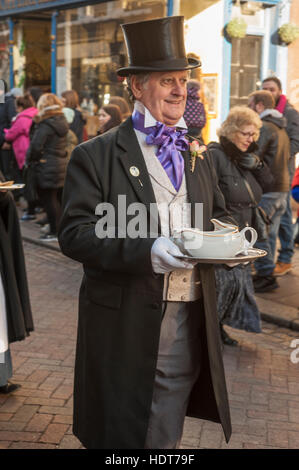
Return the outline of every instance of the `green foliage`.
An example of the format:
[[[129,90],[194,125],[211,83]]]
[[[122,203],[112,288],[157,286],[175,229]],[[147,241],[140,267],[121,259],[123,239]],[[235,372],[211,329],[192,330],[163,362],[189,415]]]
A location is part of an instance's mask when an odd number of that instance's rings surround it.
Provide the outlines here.
[[[238,17],[233,19],[227,24],[226,29],[227,32],[230,37],[235,38],[244,38],[246,35],[247,28],[247,24],[243,18],[238,18]]]
[[[24,86],[26,75],[24,71],[21,76],[19,81],[16,86],[19,88],[22,88],[23,84]]]
[[[299,28],[296,24],[290,23],[285,23],[279,28],[278,33],[282,41],[286,43],[287,44],[289,44],[295,40],[299,37]]]

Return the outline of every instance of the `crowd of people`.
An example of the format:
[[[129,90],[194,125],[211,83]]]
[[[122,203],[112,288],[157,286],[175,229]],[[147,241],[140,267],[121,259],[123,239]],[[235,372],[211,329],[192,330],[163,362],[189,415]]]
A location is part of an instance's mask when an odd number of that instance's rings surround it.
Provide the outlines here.
[[[219,142],[209,142],[208,148],[213,158],[219,185],[225,197],[227,207],[239,224],[240,229],[247,225],[255,227],[259,235],[256,247],[267,250],[268,255],[255,262],[254,267],[241,265],[231,269],[224,265],[218,265],[215,270],[218,293],[218,309],[222,339],[225,344],[236,345],[236,341],[229,337],[223,327],[224,324],[254,332],[260,332],[260,316],[254,296],[254,292],[270,292],[278,287],[277,277],[284,275],[292,269],[291,262],[295,247],[299,242],[299,212],[295,226],[292,218],[291,199],[298,201],[298,168],[295,176],[295,156],[299,149],[299,114],[283,94],[280,80],[272,75],[263,81],[262,90],[253,92],[248,98],[248,106],[237,106],[232,109],[218,132]],[[85,132],[86,112],[81,109],[77,92],[73,90],[62,91],[60,98],[37,87],[32,87],[23,94],[19,88],[6,91],[5,102],[0,111],[0,129],[1,149],[0,168],[5,179],[20,183],[25,182],[25,188],[14,193],[16,201],[22,195],[28,204],[20,221],[35,221],[41,228],[40,239],[44,241],[56,241],[59,222],[61,215],[61,201],[67,165],[73,150],[77,145],[88,139]],[[186,106],[184,116],[189,135],[201,139],[201,132],[206,123],[206,112],[200,98],[200,81],[190,78],[187,83]],[[124,97],[111,96],[108,103],[101,106],[98,111],[98,136],[119,125],[131,115],[131,106]],[[276,245],[278,238],[280,243],[277,260],[275,261]],[[43,218],[36,218],[38,212],[44,212]]]
[[[17,202],[23,195],[26,202],[26,208],[20,221],[35,221],[41,228],[40,240],[45,241],[57,241],[57,229],[61,213],[61,199],[67,165],[74,148],[88,138],[85,127],[87,119],[86,111],[81,109],[79,103],[79,96],[75,90],[65,90],[59,97],[51,93],[47,93],[37,87],[31,87],[24,94],[17,88],[5,93],[5,101],[0,110],[0,168],[6,180],[25,184],[25,188],[15,191],[13,195]],[[98,135],[118,125],[130,115],[130,107],[126,100],[119,96],[111,96],[108,104],[102,106],[98,111]],[[44,216],[38,219],[36,213],[45,212]]]
[[[289,273],[295,245],[299,237],[293,226],[291,200],[299,201],[299,170],[295,170],[295,156],[299,151],[299,114],[283,94],[279,78],[270,76],[263,81],[262,90],[253,91],[248,98],[248,106],[233,106],[218,132],[219,141],[203,144],[201,132],[206,122],[205,110],[200,100],[200,82],[186,79],[186,70],[200,66],[197,61],[184,62],[166,78],[168,52],[164,63],[157,66],[156,74],[139,74],[138,67],[130,66],[119,71],[120,76],[128,76],[129,91],[134,98],[134,111],[122,97],[113,97],[98,110],[98,139],[87,139],[85,131],[86,118],[80,106],[77,92],[69,89],[58,97],[33,86],[23,94],[17,89],[10,90],[0,108],[1,170],[0,179],[26,183],[24,191],[11,194],[0,190],[1,230],[0,283],[0,317],[8,333],[8,341],[1,342],[4,358],[0,364],[0,392],[8,393],[17,387],[8,382],[13,372],[8,343],[24,338],[33,328],[23,255],[13,199],[23,196],[28,203],[21,222],[36,221],[36,212],[43,211],[45,216],[37,222],[42,226],[40,240],[52,242],[59,239],[63,253],[85,264],[86,277],[83,282],[79,327],[86,337],[83,342],[78,341],[75,389],[75,427],[77,435],[89,447],[106,444],[105,438],[125,442],[126,438],[113,429],[109,438],[104,432],[93,437],[105,405],[113,419],[128,421],[128,407],[113,412],[114,404],[106,398],[91,411],[94,396],[95,378],[108,384],[104,394],[111,394],[115,377],[107,379],[107,365],[96,369],[95,377],[85,378],[86,361],[93,368],[96,360],[107,352],[111,360],[127,361],[125,377],[119,367],[117,380],[123,391],[129,373],[136,382],[138,369],[143,375],[144,383],[153,385],[158,397],[149,414],[150,396],[144,387],[149,428],[133,419],[135,428],[140,427],[146,448],[155,448],[154,443],[164,439],[166,446],[177,446],[187,408],[187,397],[193,387],[198,387],[199,367],[198,340],[206,348],[203,360],[207,395],[195,405],[195,416],[221,421],[228,440],[230,433],[230,423],[215,325],[219,324],[222,343],[234,346],[238,343],[226,333],[224,325],[257,333],[261,331],[260,314],[255,298],[255,292],[270,292],[278,287],[277,277]],[[175,258],[178,249],[166,235],[170,229],[161,221],[161,237],[153,241],[96,240],[94,230],[97,195],[114,199],[122,190],[134,204],[138,191],[170,206],[177,195],[182,203],[187,201],[187,177],[177,169],[182,167],[182,155],[188,148],[185,133],[191,140],[196,137],[206,150],[200,173],[197,166],[190,193],[206,203],[205,228],[210,227],[210,219],[216,215],[228,223],[237,225],[240,230],[248,225],[256,229],[258,236],[256,247],[267,251],[267,255],[253,263],[221,264],[211,267],[195,269],[193,264]],[[108,327],[115,343],[122,343],[125,324],[119,329],[115,328],[111,309],[122,308],[123,317],[134,315],[133,330],[137,339],[142,334],[147,350],[151,351],[145,371],[140,368],[138,352],[131,344],[123,348],[124,356],[108,345],[103,335],[99,342],[97,334]],[[167,407],[169,415],[183,399],[184,403],[173,427],[166,430],[165,435],[159,430],[162,398],[160,394],[175,375],[188,373],[190,381]],[[138,309],[132,307],[138,300],[141,311],[146,309],[144,297],[163,292],[163,302],[150,304],[156,309],[163,304],[163,317],[157,367],[161,367],[161,374],[153,375],[153,348],[157,348],[160,319],[147,314],[147,325],[155,341],[144,333],[146,329]],[[187,336],[189,346],[182,351],[183,363],[177,364],[177,354],[169,355],[169,331],[177,321],[179,326],[171,339],[173,351],[180,351],[180,335]],[[148,171],[148,178],[138,179],[140,171],[131,157],[141,148]],[[119,150],[120,141],[131,163],[122,161],[119,168],[110,163]],[[122,173],[127,165],[136,185],[134,193]],[[179,297],[170,302],[169,288],[173,283],[174,293],[178,285]],[[175,172],[168,162],[172,151],[176,154],[177,167]],[[6,319],[23,319],[21,328],[12,327]],[[19,266],[10,258],[13,244],[19,255]],[[181,139],[179,147],[164,150],[171,140]],[[160,164],[154,156],[154,146],[162,146]],[[187,127],[175,135],[171,133],[176,122]],[[138,445],[141,439],[137,432],[126,445]],[[213,370],[208,367],[207,354],[217,358]],[[8,302],[2,302],[9,297],[19,298],[18,308]],[[175,106],[167,108],[173,96],[183,96]],[[213,293],[215,288],[218,316],[215,324]],[[101,192],[95,182],[104,175],[110,180],[102,182]],[[129,392],[126,399],[136,411],[137,398],[133,404]],[[121,291],[126,286],[126,302],[121,303]],[[182,296],[180,290],[184,284],[191,289]],[[219,394],[225,398],[217,405],[214,397]],[[99,298],[92,307],[89,297]],[[209,332],[207,337],[202,334],[204,324]],[[279,238],[280,244],[276,261],[276,245]],[[8,274],[15,284],[7,285]],[[138,297],[137,290],[141,287],[145,291]],[[151,265],[147,254],[151,245]],[[202,403],[208,403],[207,411],[202,409]],[[190,371],[185,371],[189,360]],[[147,63],[145,69],[153,70]],[[15,281],[21,276],[21,284]],[[101,161],[96,160],[101,152]]]

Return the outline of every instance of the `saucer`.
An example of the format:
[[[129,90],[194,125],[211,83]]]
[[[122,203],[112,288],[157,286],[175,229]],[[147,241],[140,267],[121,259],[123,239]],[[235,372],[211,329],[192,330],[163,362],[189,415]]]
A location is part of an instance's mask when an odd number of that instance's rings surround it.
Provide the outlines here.
[[[226,258],[200,258],[194,257],[187,255],[183,255],[175,256],[176,258],[181,259],[193,261],[198,261],[198,263],[211,264],[223,264],[231,262],[240,263],[245,263],[250,262],[267,255],[267,251],[259,249],[253,248],[247,249],[248,255],[243,254],[239,254],[234,257]]]

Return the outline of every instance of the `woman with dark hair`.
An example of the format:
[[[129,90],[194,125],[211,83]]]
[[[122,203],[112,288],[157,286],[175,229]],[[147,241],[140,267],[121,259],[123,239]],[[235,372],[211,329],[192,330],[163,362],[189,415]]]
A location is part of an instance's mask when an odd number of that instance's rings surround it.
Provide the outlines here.
[[[23,96],[16,97],[16,109],[18,114],[13,119],[10,128],[5,128],[4,131],[5,142],[12,145],[11,166],[11,175],[13,180],[17,183],[23,183],[23,170],[25,163],[26,155],[30,142],[30,130],[32,125],[33,119],[37,112],[30,94],[27,93]],[[15,200],[18,200],[23,193],[23,190],[19,190],[14,193]],[[25,213],[22,220],[30,220],[35,218],[35,216]]]
[[[13,120],[10,129],[4,129],[5,139],[6,142],[11,142],[16,160],[19,170],[23,169],[25,162],[26,153],[30,143],[29,137],[32,124],[33,118],[37,113],[37,108],[34,107],[34,103],[29,93],[24,94],[26,95],[17,98],[16,101],[17,116]]]
[[[98,114],[100,124],[100,128],[98,134],[102,134],[112,128],[117,126],[121,124],[122,120],[122,117],[121,112],[119,106],[113,104],[109,104],[101,107]]]
[[[40,97],[44,92],[41,88],[37,87],[32,87],[27,90],[27,94],[28,92],[32,98],[34,102],[34,106],[36,106],[38,101]]]
[[[61,100],[65,108],[69,108],[73,110],[75,114],[74,115],[73,121],[69,124],[70,130],[74,132],[77,137],[79,143],[83,142],[83,132],[86,121],[83,115],[79,105],[79,98],[77,92],[74,90],[67,90],[61,93]]]
[[[125,99],[123,97],[119,96],[111,96],[109,100],[109,104],[113,104],[119,106],[121,112],[122,118],[122,120],[124,120],[128,118],[132,113],[130,109],[129,105]]]

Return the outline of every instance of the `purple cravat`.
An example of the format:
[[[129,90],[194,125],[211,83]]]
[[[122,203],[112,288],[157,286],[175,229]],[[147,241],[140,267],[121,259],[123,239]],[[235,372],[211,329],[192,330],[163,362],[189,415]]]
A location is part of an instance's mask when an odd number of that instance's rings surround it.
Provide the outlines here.
[[[187,130],[179,130],[174,127],[169,127],[162,123],[157,121],[155,126],[144,128],[144,115],[137,111],[135,109],[132,115],[133,125],[134,128],[146,134],[147,134],[146,141],[147,145],[158,145],[157,155],[159,160],[177,192],[181,186],[184,170],[184,160],[180,152],[188,149],[188,141],[184,136],[187,132]]]

